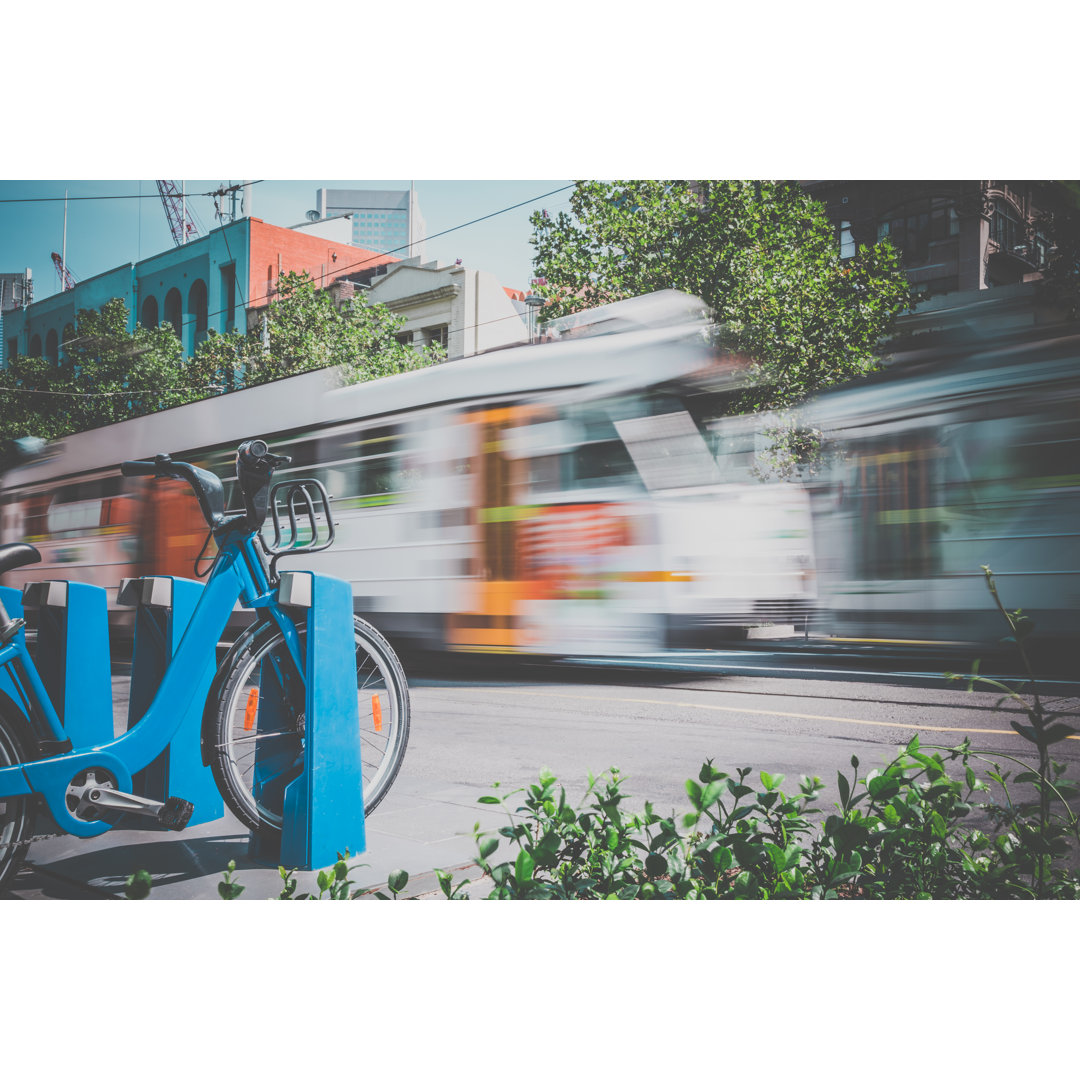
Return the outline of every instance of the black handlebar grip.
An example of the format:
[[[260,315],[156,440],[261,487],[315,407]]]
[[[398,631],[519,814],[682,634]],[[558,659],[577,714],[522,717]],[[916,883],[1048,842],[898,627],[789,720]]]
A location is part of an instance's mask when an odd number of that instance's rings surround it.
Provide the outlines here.
[[[125,476],[157,476],[157,463],[153,461],[133,460],[122,462],[120,468],[121,473]]]
[[[269,450],[267,443],[260,439],[251,439],[242,443],[238,449],[238,457],[240,462],[245,465],[254,465],[259,463],[268,456]]]

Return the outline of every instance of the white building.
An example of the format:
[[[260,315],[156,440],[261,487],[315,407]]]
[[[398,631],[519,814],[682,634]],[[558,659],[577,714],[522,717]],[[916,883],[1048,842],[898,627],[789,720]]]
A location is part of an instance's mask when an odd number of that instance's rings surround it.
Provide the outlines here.
[[[415,191],[334,189],[321,188],[316,193],[316,208],[322,219],[345,214],[351,215],[351,237],[348,242],[373,251],[393,254],[399,257],[417,257],[422,261],[424,257],[424,239],[426,227],[420,211]]]
[[[527,309],[520,292],[503,288],[491,273],[456,265],[422,264],[418,258],[387,265],[385,273],[375,274],[367,294],[369,300],[383,305],[407,319],[399,340],[416,346],[438,341],[445,346],[448,360],[456,359],[493,349],[527,342],[529,337]]]

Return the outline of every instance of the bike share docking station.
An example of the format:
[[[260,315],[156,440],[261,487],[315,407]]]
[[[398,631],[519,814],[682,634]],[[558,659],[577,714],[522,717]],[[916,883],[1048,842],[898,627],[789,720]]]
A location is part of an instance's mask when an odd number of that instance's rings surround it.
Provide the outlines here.
[[[304,750],[303,769],[289,773],[287,763],[276,759],[273,740],[258,741],[260,724],[273,731],[274,719],[283,704],[271,680],[263,680],[269,691],[260,695],[250,720],[256,736],[256,784],[282,784],[282,832],[253,832],[249,853],[256,861],[308,870],[333,864],[347,850],[353,857],[366,849],[352,592],[349,582],[304,571],[280,574],[279,603],[303,622],[305,651]]]
[[[33,582],[26,585],[17,606],[37,610],[37,628],[35,664],[72,748],[84,748],[111,741],[114,733],[106,590],[86,583],[53,580]],[[4,602],[10,613],[14,608],[7,595],[16,590],[5,590]]]
[[[254,860],[306,870],[332,865],[340,853],[360,854],[365,848],[364,801],[352,594],[349,582],[309,572],[274,574],[278,558],[329,547],[334,533],[327,492],[318,481],[291,481],[270,490],[276,540],[262,549],[273,558],[262,570],[256,531],[222,529],[224,543],[207,584],[176,577],[129,578],[119,588],[118,603],[136,608],[127,730],[115,735],[106,590],[72,581],[39,581],[27,585],[23,595],[0,587],[8,619],[0,686],[34,726],[39,755],[0,769],[5,795],[41,795],[61,830],[88,839],[110,829],[112,812],[144,815],[173,830],[223,817],[220,767],[249,772],[259,796],[261,826],[252,831],[249,852]],[[260,676],[248,691],[238,756],[221,759],[219,744],[204,745],[210,718],[225,723],[214,687],[218,639],[237,600],[270,624],[270,646],[259,658]],[[129,475],[194,476],[202,471],[160,455],[154,462],[129,462]],[[212,474],[204,474],[205,487],[197,489],[209,523],[221,523],[206,490],[220,498],[220,483]],[[38,610],[35,656],[27,654],[21,614],[26,607]],[[321,499],[330,536],[320,544],[309,483]],[[283,487],[290,531],[284,542],[274,492]],[[41,720],[47,724],[51,738],[42,739]]]
[[[167,668],[179,646],[205,585],[180,577],[162,576],[122,579],[116,603],[136,609],[127,728],[133,728],[154,699]],[[168,746],[153,762],[133,776],[133,794],[163,803],[172,795],[182,798],[195,807],[186,825],[195,825],[222,818],[225,807],[209,766],[203,764],[200,749],[203,708],[216,668],[216,643],[205,644],[205,659],[198,681],[198,689]]]

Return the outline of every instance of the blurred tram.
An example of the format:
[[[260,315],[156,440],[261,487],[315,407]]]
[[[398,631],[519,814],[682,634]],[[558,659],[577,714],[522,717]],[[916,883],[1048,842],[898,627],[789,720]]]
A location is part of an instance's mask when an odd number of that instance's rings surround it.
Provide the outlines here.
[[[717,440],[692,403],[724,396],[741,378],[739,359],[708,347],[703,304],[681,293],[662,293],[600,308],[557,325],[558,341],[494,352],[343,388],[331,371],[311,372],[69,437],[44,459],[11,470],[1,479],[3,541],[28,539],[42,550],[43,563],[7,575],[6,585],[63,577],[92,582],[114,592],[125,575],[164,574],[190,577],[206,533],[189,488],[176,482],[121,479],[117,462],[165,452],[215,471],[236,500],[233,456],[238,441],[256,434],[293,460],[278,476],[316,475],[331,493],[338,533],[333,548],[296,564],[350,580],[356,607],[404,648],[508,653],[621,655],[743,637],[751,626],[805,619],[815,599],[808,498],[797,485],[755,483],[716,454]]]
[[[971,332],[940,335],[920,347],[916,338],[903,362],[884,375],[821,396],[805,415],[826,436],[828,467],[812,488],[822,627],[833,636],[875,641],[918,641],[996,644],[1009,632],[989,592],[981,566],[990,566],[1007,610],[1021,609],[1035,620],[1036,637],[1045,647],[1080,641],[1080,338],[1059,329],[1027,331],[1022,336],[975,338]]]

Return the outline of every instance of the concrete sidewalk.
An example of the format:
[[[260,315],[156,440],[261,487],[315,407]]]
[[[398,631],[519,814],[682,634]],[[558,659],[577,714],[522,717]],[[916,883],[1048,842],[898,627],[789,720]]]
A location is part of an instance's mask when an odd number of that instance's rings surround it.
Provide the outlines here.
[[[0,899],[123,899],[126,879],[137,870],[148,870],[154,881],[148,900],[219,899],[217,887],[230,860],[237,864],[233,880],[245,887],[240,899],[277,898],[283,884],[277,867],[259,863],[249,858],[249,832],[226,810],[224,818],[176,832],[142,827],[146,819],[129,818],[133,827],[117,826],[100,837],[85,840],[66,835],[32,844],[24,868],[0,895]],[[460,785],[434,790],[420,785],[409,776],[407,765],[381,804],[365,823],[366,851],[349,859],[351,881],[359,888],[383,887],[392,871],[404,869],[411,878],[402,896],[441,898],[434,868],[452,870],[456,879],[481,876],[472,862],[476,852],[472,826],[493,829],[505,824],[505,814],[476,803],[489,790]],[[117,735],[125,729],[129,680],[121,664],[114,666],[114,724]],[[317,871],[297,872],[297,892],[317,892]],[[35,823],[34,835],[56,831],[51,818],[46,814]]]
[[[149,900],[218,899],[217,887],[229,861],[236,861],[234,880],[245,887],[241,899],[277,898],[283,884],[277,868],[255,862],[248,855],[249,837],[246,829],[227,811],[224,818],[176,832],[115,827],[103,836],[87,840],[64,836],[34,843],[24,866],[0,899],[123,899],[126,880],[136,870],[147,870],[154,879]],[[472,832],[475,821],[495,829],[506,819],[476,804],[476,797],[458,790],[420,794],[392,791],[366,823],[366,852],[349,858],[351,880],[359,889],[383,886],[392,872],[404,868],[411,876],[402,896],[442,897],[433,868],[452,870],[456,880],[481,876],[472,859],[476,852]],[[298,892],[318,892],[316,871],[297,872]]]

